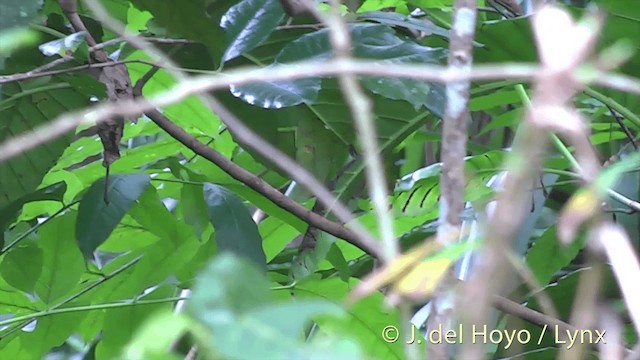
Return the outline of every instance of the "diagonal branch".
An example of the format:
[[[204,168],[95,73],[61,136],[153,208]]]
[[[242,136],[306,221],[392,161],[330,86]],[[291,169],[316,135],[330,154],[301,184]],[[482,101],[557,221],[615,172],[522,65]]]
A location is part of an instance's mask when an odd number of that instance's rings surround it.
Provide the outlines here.
[[[325,218],[307,209],[286,196],[258,177],[232,162],[215,150],[203,144],[171,121],[156,109],[144,112],[152,121],[174,138],[197,154],[217,165],[231,176],[272,201],[278,206],[294,215],[305,222],[346,241],[361,249],[375,258],[381,258],[381,253],[375,240],[368,238],[341,225]]]
[[[233,137],[268,158],[282,171],[288,174],[291,178],[304,187],[317,197],[319,202],[326,208],[331,210],[342,223],[349,223],[358,240],[364,244],[369,251],[376,251],[378,244],[366,229],[357,221],[353,221],[354,217],[350,210],[339,201],[326,187],[304,168],[254,132],[228,110],[212,96],[205,92],[198,93],[200,99],[212,109],[233,134]],[[153,60],[168,66],[167,70],[181,82],[186,82],[190,80],[186,75],[179,71],[173,70],[179,67],[152,45],[137,37],[126,37],[124,26],[108,16],[104,8],[96,0],[87,0],[87,4],[102,23],[129,40],[132,45],[146,52]],[[291,200],[287,209],[297,206],[297,213],[306,214],[307,210]],[[137,96],[141,96],[141,92],[144,82],[153,74],[146,74],[141,83],[136,85]],[[273,196],[282,196],[282,194],[265,183]],[[304,215],[308,218],[311,215]]]
[[[294,64],[278,65],[268,68],[245,67],[214,75],[204,75],[181,81],[173,87],[153,97],[148,101],[139,101],[123,100],[116,104],[103,104],[88,110],[62,115],[56,119],[27,133],[16,136],[0,145],[0,161],[10,158],[50,140],[54,139],[81,124],[91,124],[95,121],[101,122],[114,115],[131,116],[159,106],[166,106],[177,102],[191,95],[225,87],[260,81],[290,80],[308,77],[337,75],[346,73],[375,76],[405,78],[443,83],[465,80],[528,79],[538,74],[543,75],[548,72],[536,66],[512,64],[477,65],[469,72],[462,72],[435,65],[416,65],[404,64],[396,66],[373,61],[349,60],[332,60],[324,62],[310,61],[299,62]],[[592,74],[587,77],[578,73],[580,79],[586,79],[605,86],[634,93],[640,93],[640,80],[630,77],[607,73],[606,76],[596,77]]]

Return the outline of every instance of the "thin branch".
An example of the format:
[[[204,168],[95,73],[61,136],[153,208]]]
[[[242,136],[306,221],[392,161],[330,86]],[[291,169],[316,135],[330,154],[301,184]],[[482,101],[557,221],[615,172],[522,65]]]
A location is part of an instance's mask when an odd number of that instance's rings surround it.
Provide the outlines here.
[[[138,300],[134,299],[125,301],[106,303],[91,305],[48,309],[28,314],[23,315],[0,321],[0,326],[4,326],[20,322],[25,322],[52,315],[67,313],[91,311],[134,306],[139,305],[148,305],[170,303],[189,299],[184,297],[172,297],[168,298],[143,300]]]
[[[49,308],[48,311],[50,312],[60,308],[65,305],[77,299],[91,290],[117,276],[137,263],[142,258],[141,254],[129,262],[119,268],[108,274],[104,275],[98,280],[82,289],[76,293],[60,301]],[[21,322],[18,324],[4,330],[0,335],[0,340],[4,339],[5,337],[27,325],[32,320],[27,320]],[[9,319],[8,321],[13,319]]]
[[[0,84],[3,84],[46,76],[50,76],[62,74],[71,73],[94,68],[100,68],[111,67],[129,63],[140,63],[154,66],[155,64],[147,61],[134,59],[122,60],[105,63],[92,63],[63,69],[37,72],[31,71],[23,73],[19,73],[8,75],[0,75]]]
[[[620,116],[620,114],[609,105],[605,105],[623,131],[631,143],[633,147],[636,151],[638,150],[638,146],[637,142],[635,138],[628,127],[626,126]]]
[[[467,154],[466,145],[468,136],[467,129],[467,123],[470,115],[468,110],[470,81],[461,81],[447,84],[446,91],[447,98],[443,123],[443,129],[441,145],[441,153],[442,171],[440,181],[441,187],[440,210],[439,216],[440,224],[437,230],[437,241],[446,246],[457,240],[462,222],[462,214],[464,206],[464,189],[465,185],[464,160]],[[454,4],[453,21],[449,46],[448,67],[463,72],[470,72],[473,61],[473,42],[476,24],[476,0],[456,0]],[[440,328],[448,330],[453,326],[453,305],[450,300],[455,290],[451,289],[445,289],[432,300],[430,316],[427,320],[427,332]],[[451,346],[446,341],[439,344],[432,344],[427,349],[427,358],[448,358]],[[453,269],[449,269],[449,273],[453,275]]]
[[[31,234],[47,223],[55,218],[59,215],[66,211],[66,210],[80,202],[78,200],[64,206],[53,214],[47,217],[44,221],[40,222],[27,230],[10,243],[0,250],[0,255],[4,254],[17,245]]]
[[[564,44],[565,48],[559,54],[558,46],[548,45],[555,43],[554,32],[549,25],[559,18],[569,15],[558,8],[549,6],[536,13],[532,18],[534,33],[537,43],[539,57],[544,68],[536,77],[532,105],[527,107],[524,121],[518,130],[511,155],[508,159],[508,170],[504,183],[504,189],[498,196],[495,210],[488,222],[485,238],[485,245],[482,250],[478,270],[473,279],[465,285],[465,293],[462,299],[466,306],[459,308],[468,325],[486,325],[489,320],[489,308],[493,294],[500,294],[506,290],[509,285],[509,274],[506,268],[507,260],[503,255],[504,249],[512,247],[511,243],[526,213],[528,186],[540,170],[549,140],[550,122],[561,122],[556,118],[554,110],[570,112],[568,104],[577,91],[584,85],[581,78],[575,76],[577,68],[584,62],[594,47],[598,32],[594,28]],[[484,351],[482,344],[467,343],[463,345],[462,358],[481,358]],[[572,22],[567,22],[562,30],[570,33],[577,26]],[[580,125],[572,122],[564,129],[575,127],[578,132]],[[589,168],[579,174],[589,177],[592,175]]]
[[[21,134],[0,145],[0,161],[10,158],[48,141],[56,138],[82,124],[92,124],[119,115],[126,117],[138,114],[150,109],[169,105],[178,102],[191,95],[222,88],[259,81],[289,80],[313,76],[326,76],[344,74],[354,74],[387,77],[406,78],[444,83],[466,80],[488,80],[497,78],[508,79],[526,79],[538,74],[543,75],[547,72],[535,66],[513,64],[479,65],[469,72],[462,72],[435,65],[414,65],[404,64],[400,66],[371,61],[341,60],[331,60],[326,62],[306,61],[294,64],[278,65],[268,68],[246,67],[215,75],[204,75],[181,81],[170,89],[154,96],[148,101],[140,100],[123,100],[115,104],[105,103],[88,110],[65,114],[27,134]],[[640,79],[608,74],[593,80],[601,84],[640,94]]]
[[[389,76],[446,82],[472,78],[477,79],[488,79],[497,77],[516,78],[525,78],[535,74],[536,67],[516,65],[512,67],[503,65],[477,68],[469,74],[449,70],[440,66],[412,65],[404,64],[400,67],[371,61],[336,60],[321,63],[314,61],[301,62],[293,66],[291,64],[274,66],[270,68],[241,68],[218,75],[205,75],[183,80],[168,90],[154,96],[148,101],[142,99],[134,100],[122,100],[118,104],[104,103],[87,110],[68,113],[29,133],[19,135],[0,145],[0,161],[13,157],[42,143],[55,138],[73,129],[80,124],[92,124],[116,116],[126,117],[159,107],[165,106],[178,102],[191,95],[226,87],[258,81],[267,81],[293,79],[311,76],[322,76],[349,73],[356,73],[367,75]]]
[[[440,181],[442,187],[441,200],[440,224],[438,231],[438,240],[450,239],[449,233],[458,229],[462,222],[462,213],[464,206],[463,196],[465,179],[464,172],[464,159],[466,155],[467,123],[469,115],[468,108],[470,81],[465,81],[446,84],[447,100],[443,122],[442,149],[441,148],[442,173]],[[454,21],[450,43],[449,58],[449,67],[463,72],[471,70],[474,32],[476,15],[475,0],[456,0],[454,8]]]
[[[371,101],[364,93],[354,74],[345,73],[338,76],[338,82],[345,101],[351,113],[363,152],[365,171],[370,196],[377,220],[384,248],[382,260],[388,262],[395,258],[399,252],[399,247],[394,233],[392,217],[389,210],[386,178],[379,152],[379,147],[373,118]],[[338,0],[331,1],[332,8],[331,15],[323,16],[319,13],[315,15],[322,19],[329,29],[329,37],[334,53],[334,60],[348,60],[351,55],[351,42],[349,30],[340,13]]]
[[[381,254],[378,243],[372,239],[316,214],[287,197],[260,178],[232,162],[212,148],[206,146],[171,121],[157,110],[149,110],[144,113],[161,128],[177,140],[199,155],[214,163],[231,176],[269,199],[278,206],[294,215],[307,223],[354,245],[376,258],[380,258]],[[300,169],[289,167],[288,171]]]
[[[198,154],[213,162],[233,177],[265,196],[282,208],[290,212],[306,222],[337,237],[341,238],[353,244],[376,258],[380,258],[381,254],[378,249],[378,243],[374,240],[366,229],[353,219],[351,212],[343,205],[319,182],[307,171],[259,136],[246,126],[213,97],[205,93],[200,93],[200,98],[214,110],[229,129],[233,131],[233,136],[272,160],[280,169],[288,174],[297,182],[314,194],[328,209],[332,209],[333,213],[345,223],[351,222],[352,230],[312,212],[285,196],[258,177],[233,163],[211,148],[203,144],[182,129],[171,122],[166,116],[154,109],[144,109],[148,117],[173,137]],[[87,1],[87,4],[104,25],[119,33],[124,33],[124,27],[111,19],[100,4],[94,1]],[[151,45],[146,43],[141,38],[130,38],[134,46],[150,54],[153,59],[167,64],[171,68],[177,68],[170,59],[165,57]],[[136,85],[136,91],[135,96],[140,97],[143,85],[153,74],[147,73]],[[170,72],[182,83],[192,81],[178,71]]]

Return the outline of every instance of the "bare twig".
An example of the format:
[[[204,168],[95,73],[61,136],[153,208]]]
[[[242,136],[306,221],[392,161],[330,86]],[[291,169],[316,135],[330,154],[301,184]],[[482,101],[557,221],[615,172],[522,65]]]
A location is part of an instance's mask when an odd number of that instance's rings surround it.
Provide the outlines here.
[[[517,65],[511,68],[507,66],[476,68],[471,74],[448,70],[439,66],[405,65],[400,67],[368,61],[335,60],[321,63],[314,61],[297,63],[294,67],[289,64],[268,68],[241,68],[218,75],[205,75],[183,80],[167,91],[154,96],[148,100],[124,100],[116,104],[105,103],[88,110],[65,114],[27,134],[21,134],[0,145],[0,161],[12,157],[63,134],[81,124],[91,124],[96,121],[101,121],[115,115],[127,116],[178,102],[191,95],[227,87],[233,84],[243,84],[261,80],[266,81],[292,79],[310,76],[322,76],[349,73],[356,73],[366,75],[395,76],[407,78],[446,82],[472,78],[477,79],[486,79],[505,76],[505,68],[507,72],[506,78],[518,78],[532,76],[535,72],[535,67]]]
[[[512,64],[486,65],[478,65],[470,72],[461,72],[438,66],[405,64],[398,66],[371,61],[341,60],[332,60],[327,62],[307,61],[294,64],[279,65],[268,68],[240,68],[221,74],[199,76],[180,82],[170,89],[153,97],[148,101],[122,101],[118,104],[102,104],[92,109],[63,115],[28,134],[21,134],[0,145],[0,161],[10,158],[63,134],[81,124],[90,124],[96,121],[103,121],[110,116],[117,115],[128,116],[160,106],[164,106],[178,102],[191,95],[225,87],[259,81],[289,80],[313,76],[327,76],[348,73],[373,76],[406,78],[444,83],[466,80],[513,79],[527,79],[537,74],[544,75],[545,71],[535,66]],[[593,80],[597,83],[630,92],[640,93],[640,80],[618,75],[608,74]]]
[[[371,200],[377,219],[382,241],[384,247],[383,260],[390,261],[398,254],[399,249],[393,228],[393,223],[389,211],[385,175],[379,153],[379,149],[375,126],[373,120],[371,100],[364,94],[354,74],[345,73],[338,76],[338,81],[345,100],[350,110],[359,138],[362,147],[365,166],[365,172]],[[322,19],[329,29],[329,37],[334,53],[335,60],[350,59],[351,42],[349,29],[340,14],[338,1],[331,1],[332,7],[332,13],[328,16],[315,15]]]
[[[621,128],[627,137],[630,141],[632,145],[635,150],[638,150],[638,145],[635,136],[631,133],[630,129],[626,126],[621,118],[619,113],[613,109],[610,105],[606,104],[607,108]]]
[[[464,163],[466,151],[469,92],[470,81],[461,81],[447,84],[446,90],[447,100],[443,122],[443,131],[441,149],[442,172],[440,181],[441,187],[441,192],[438,234],[437,240],[446,246],[452,240],[456,239],[462,222],[462,213],[464,206],[464,188],[465,184]],[[453,24],[451,34],[448,63],[449,67],[464,72],[470,72],[473,60],[473,44],[476,22],[476,0],[456,0],[454,4]],[[428,321],[428,332],[437,328],[450,329],[453,325],[453,306],[446,299],[451,297],[455,289],[446,289],[443,294],[435,297],[431,304],[431,311]],[[447,358],[450,351],[450,344],[443,342],[438,344],[431,344],[427,348],[428,358]]]
[[[467,306],[459,308],[468,324],[482,325],[488,323],[490,299],[495,294],[501,294],[509,283],[506,268],[507,263],[503,254],[504,250],[511,247],[510,242],[514,237],[526,212],[527,196],[527,186],[540,170],[543,157],[549,142],[549,130],[553,121],[561,123],[557,115],[565,116],[570,113],[570,99],[583,85],[582,80],[574,76],[575,71],[591,52],[597,39],[597,30],[575,24],[568,13],[558,8],[549,6],[536,13],[532,18],[534,31],[542,65],[546,68],[536,76],[532,106],[527,109],[525,120],[518,131],[509,164],[503,192],[499,194],[495,211],[489,222],[485,239],[486,245],[482,250],[478,272],[474,278],[466,285],[463,300]],[[484,350],[481,344],[468,343],[463,345],[462,358],[481,358]],[[559,40],[555,38],[558,30],[548,25],[557,23],[565,34],[579,34]],[[597,170],[597,164],[580,173],[591,180]],[[567,126],[566,131],[572,136],[580,132],[580,128],[573,131]],[[575,118],[571,118],[571,125],[579,126]],[[562,41],[563,51],[559,51],[559,41]],[[585,153],[584,160],[589,160]]]
[[[0,84],[4,84],[19,81],[41,77],[48,76],[71,73],[91,69],[110,67],[131,63],[140,63],[150,65],[154,65],[153,63],[142,60],[132,59],[130,60],[122,60],[105,63],[92,63],[68,68],[64,69],[44,71],[31,71],[24,73],[19,73],[8,75],[4,75],[0,76]],[[63,60],[64,58],[57,60]]]

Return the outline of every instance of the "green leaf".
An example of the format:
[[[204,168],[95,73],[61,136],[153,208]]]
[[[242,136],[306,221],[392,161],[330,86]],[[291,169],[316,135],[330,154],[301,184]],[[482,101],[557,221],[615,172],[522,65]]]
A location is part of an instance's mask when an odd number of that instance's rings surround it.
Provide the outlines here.
[[[11,53],[13,51],[22,47],[32,46],[36,44],[38,40],[38,33],[31,29],[18,28],[14,29],[4,30],[0,31],[0,56]]]
[[[222,18],[220,25],[225,31],[228,46],[223,56],[223,61],[228,61],[256,47],[265,41],[282,20],[285,14],[279,1],[275,0],[268,0],[264,1],[254,0],[244,0],[234,6],[232,6]]]
[[[347,262],[340,248],[334,243],[330,248],[326,258],[335,268],[339,273],[340,279],[344,281],[348,281],[348,279],[351,275],[351,271]]]
[[[43,263],[41,275],[36,283],[35,292],[45,304],[52,304],[71,291],[78,283],[85,269],[85,263],[76,245],[73,241],[74,235],[74,221],[81,221],[75,217],[75,213],[71,212],[63,216],[54,218],[41,228],[38,233],[39,237],[38,244],[42,250],[43,258]]]
[[[172,347],[173,344],[179,340],[181,336],[188,332],[193,326],[192,321],[182,313],[174,313],[167,311],[162,311],[150,317],[136,332],[135,335],[126,347],[125,354],[125,358],[133,360],[159,359],[159,356],[166,355],[167,349]],[[174,359],[182,359],[177,357]]]
[[[199,275],[193,288],[192,299],[189,303],[188,309],[192,315],[210,326],[226,323],[234,314],[242,314],[269,301],[269,284],[263,272],[258,269],[253,263],[238,257],[231,253],[224,253],[214,258]]]
[[[80,249],[86,258],[91,258],[95,249],[106,240],[134,203],[142,194],[151,181],[147,174],[118,174],[110,176],[107,195],[109,200],[109,204],[105,204],[103,195],[105,186],[105,179],[103,178],[94,183],[80,201],[76,226],[76,240]]]
[[[43,261],[43,252],[35,242],[28,242],[20,245],[10,250],[2,259],[0,266],[0,273],[7,283],[19,290],[29,293],[33,291],[36,283],[42,271]]]
[[[206,210],[207,209],[206,204],[202,195],[203,190],[201,185],[183,184],[181,191],[181,200],[178,206],[181,208],[184,219],[184,221],[192,227],[196,236],[201,240],[203,233],[207,227],[209,222]]]
[[[58,201],[62,201],[67,187],[66,183],[61,181],[23,196],[20,198],[15,200],[0,210],[0,231],[3,231],[5,227],[11,223],[15,214],[26,204],[31,202],[47,200]]]
[[[132,2],[138,9],[147,11],[153,15],[153,24],[164,29],[159,29],[166,31],[173,37],[184,37],[205,44],[208,48],[214,60],[221,59],[225,46],[221,40],[224,36],[223,30],[219,26],[222,15],[226,12],[228,8],[236,2],[235,0],[218,0],[214,1],[206,0],[189,0],[177,2],[169,1],[143,0],[133,0]]]
[[[271,261],[277,255],[298,235],[300,235],[300,231],[299,231],[290,225],[274,217],[269,217],[259,223],[259,230],[263,240],[263,244],[267,261]]]
[[[257,265],[264,269],[266,268],[266,258],[262,246],[262,240],[257,227],[248,210],[244,205],[238,196],[221,186],[209,183],[205,183],[203,188],[205,201],[207,205],[207,211],[211,222],[214,227],[216,241],[220,252],[229,251],[252,261]]]
[[[39,309],[27,295],[24,291],[18,291],[7,283],[6,283],[4,278],[0,278],[0,313],[4,314],[17,316],[36,311]]]
[[[242,359],[253,359],[260,358],[267,354],[274,358],[307,358],[309,349],[302,340],[304,327],[312,316],[323,314],[340,315],[342,311],[338,305],[318,299],[314,301],[299,301],[283,303],[274,303],[269,300],[268,283],[264,275],[251,263],[230,253],[226,253],[216,257],[200,275],[193,290],[192,298],[188,307],[188,312],[204,323],[210,332],[210,341],[207,345],[225,358]],[[244,342],[247,338],[253,339],[250,343]]]
[[[101,340],[96,349],[96,354],[98,358],[111,359],[121,358],[121,349],[132,339],[133,335],[142,325],[146,319],[151,317],[156,312],[164,310],[171,310],[174,304],[167,302],[168,303],[149,304],[108,309],[106,313],[103,327]],[[154,300],[166,298],[173,296],[176,292],[175,286],[169,286],[165,285],[140,298],[146,300]]]
[[[526,257],[526,263],[538,282],[543,286],[549,283],[555,273],[556,273],[566,266],[574,259],[585,244],[585,238],[581,237],[575,241],[568,245],[561,244],[557,237],[555,225],[547,229],[540,238],[534,242]]]
[[[396,12],[372,11],[368,11],[357,14],[359,19],[367,21],[372,21],[391,26],[397,26],[439,36],[449,39],[449,31],[441,27],[435,25],[427,20],[404,15]]]
[[[331,317],[323,317],[316,320],[320,334],[327,334],[331,336],[348,336],[355,337],[360,345],[370,357],[378,359],[404,359],[403,342],[399,341],[392,343],[383,340],[380,334],[386,326],[400,326],[400,319],[397,309],[384,307],[384,296],[380,291],[359,301],[350,307],[347,316],[343,318]],[[309,279],[292,290],[296,298],[305,299],[319,299],[331,301],[338,304],[342,302],[352,289],[359,283],[358,279],[351,278],[347,283],[336,277],[321,280]]]
[[[389,26],[374,24],[357,24],[350,27],[353,44],[353,53],[355,57],[379,61],[392,64],[417,63],[431,63],[438,64],[445,56],[443,49],[430,48],[399,38]],[[261,82],[230,87],[232,94],[251,104],[265,108],[279,108],[297,105],[303,103],[314,104],[320,87],[320,78],[307,78],[301,80],[270,82]],[[444,86],[436,84],[432,85],[421,81],[406,79],[363,77],[363,85],[372,92],[392,99],[409,101],[416,108],[425,106],[436,115],[442,116],[444,104]],[[327,30],[323,29],[303,36],[285,46],[275,60],[275,64],[284,64],[304,60],[324,61],[333,56]]]
[[[129,215],[140,225],[149,232],[169,243],[177,244],[188,239],[193,236],[187,224],[178,220],[175,215],[170,212],[160,198],[157,189],[152,186],[148,186],[135,202],[129,211]]]
[[[69,312],[71,313],[54,314],[37,319],[36,329],[32,332],[21,334],[21,338],[25,352],[29,354],[28,356],[23,355],[17,358],[28,359],[39,359],[46,358],[46,355],[52,348],[60,345],[73,334],[77,326],[88,313],[86,312]]]
[[[65,112],[85,106],[89,103],[88,98],[70,88],[69,84],[40,78],[20,83],[6,84],[2,86],[0,97],[0,116],[3,120],[0,124],[0,143],[16,135],[30,131]],[[8,160],[0,162],[0,209],[27,195],[31,194],[40,184],[46,173],[51,169],[70,142],[72,132],[68,132],[52,141],[47,142]]]
[[[269,304],[249,311],[241,316],[229,326],[222,326],[218,327],[214,344],[219,351],[231,358],[250,359],[256,359],[268,354],[274,358],[307,358],[313,352],[306,349],[303,342],[295,339],[302,339],[304,327],[315,315],[342,315],[343,311],[339,305],[324,301],[297,300],[299,301],[277,304]],[[243,339],[252,338],[251,344],[247,347]]]
[[[298,105],[304,103],[314,103],[321,86],[321,80],[318,78],[304,78],[287,81],[257,81],[250,84],[236,85],[231,85],[230,89],[232,94],[252,105],[268,109],[272,108],[277,109]]]

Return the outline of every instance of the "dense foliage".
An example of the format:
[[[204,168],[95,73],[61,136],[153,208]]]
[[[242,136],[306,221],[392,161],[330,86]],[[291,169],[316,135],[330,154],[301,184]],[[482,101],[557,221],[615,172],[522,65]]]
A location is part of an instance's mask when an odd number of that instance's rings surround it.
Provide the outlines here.
[[[3,359],[179,359],[194,351],[201,359],[406,358],[402,339],[394,342],[383,339],[386,326],[407,327],[406,308],[387,305],[383,291],[376,291],[349,305],[344,302],[377,263],[362,248],[314,227],[250,185],[236,179],[143,115],[135,123],[126,120],[120,146],[121,157],[110,165],[108,179],[102,161],[103,146],[92,124],[85,123],[0,163],[0,354]],[[113,22],[123,23],[131,34],[145,38],[188,77],[223,74],[250,66],[267,68],[309,60],[328,61],[333,53],[327,29],[310,15],[289,16],[277,0],[99,0]],[[209,92],[228,112],[311,173],[354,213],[358,222],[377,237],[379,223],[366,184],[361,142],[338,81],[329,75],[272,81],[245,82]],[[91,71],[90,47],[74,33],[56,0],[0,1],[0,143],[109,98],[108,89]],[[404,251],[435,234],[438,227],[441,129],[446,100],[445,85],[415,79],[363,76],[359,81],[372,103],[380,155],[383,159],[394,230]],[[519,300],[535,311],[544,307],[531,295],[544,288],[560,319],[569,321],[580,275],[593,270],[582,250],[587,242],[584,231],[569,245],[562,245],[556,233],[558,214],[567,197],[581,189],[570,160],[557,147],[544,163],[545,173],[558,175],[545,184],[544,199],[528,216],[531,227],[523,227],[525,280],[519,280]],[[451,0],[347,0],[341,9],[349,23],[353,56],[386,64],[446,64],[453,10]],[[528,100],[518,81],[499,79],[472,83],[465,200],[475,204],[485,203],[496,189],[486,182],[500,172]],[[173,95],[180,100],[159,109],[164,116],[194,138],[310,210],[336,220],[272,158],[241,138],[204,97]],[[640,127],[638,95],[591,86],[572,100],[590,122],[590,142],[604,160],[630,156],[635,150],[630,139]],[[474,64],[537,63],[529,16],[515,16],[497,1],[480,0],[474,47]],[[85,2],[78,3],[78,14],[93,37],[116,59],[125,63],[134,85],[157,64],[161,67],[146,82],[141,94],[150,99],[185,81],[175,70],[129,42]],[[577,19],[588,12],[587,5],[597,5],[607,13],[598,50],[623,42],[627,49],[639,50],[640,8],[625,0],[569,1],[565,6]],[[622,344],[631,350],[638,340],[612,272],[605,269],[601,300],[622,320]],[[528,352],[527,358],[553,358],[561,345],[550,336],[505,349],[505,343],[486,349],[491,358]],[[637,250],[640,246],[640,223],[635,211],[611,201],[603,216],[623,226]],[[629,199],[640,199],[639,172],[624,172],[611,188]],[[544,330],[513,315],[502,313],[497,329],[524,329],[535,335]],[[619,68],[622,74],[640,78],[640,56],[636,54]],[[470,207],[462,216],[468,223],[476,220]],[[469,247],[448,254],[454,261]],[[426,342],[413,344],[423,354]],[[55,60],[59,63],[46,69],[38,68]],[[410,304],[417,311],[424,301]]]

